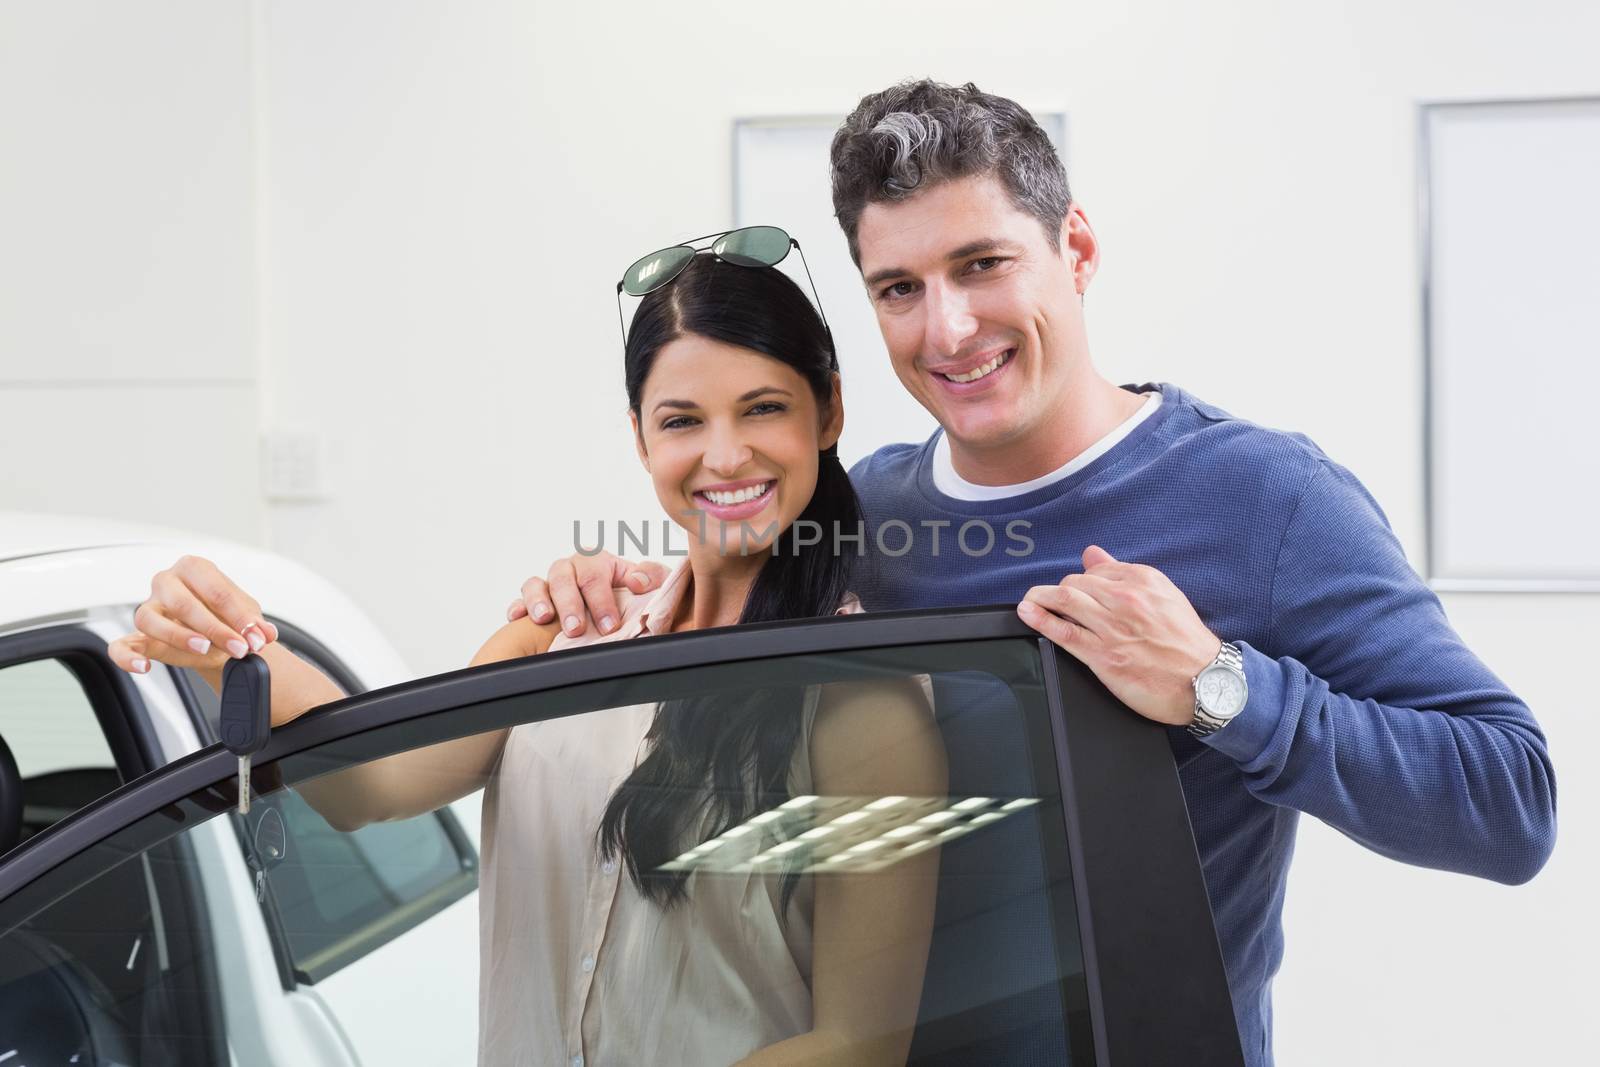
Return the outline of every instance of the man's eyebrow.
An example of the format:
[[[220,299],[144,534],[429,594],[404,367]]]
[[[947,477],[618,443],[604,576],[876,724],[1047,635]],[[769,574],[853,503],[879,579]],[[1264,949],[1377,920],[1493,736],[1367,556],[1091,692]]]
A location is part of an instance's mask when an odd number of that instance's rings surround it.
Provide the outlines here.
[[[792,396],[791,391],[775,386],[762,386],[747,392],[736,398],[736,403],[744,403],[764,395],[773,394]],[[692,410],[701,406],[690,400],[668,398],[660,401],[653,407],[652,412],[664,407],[682,410]]]
[[[982,238],[970,242],[948,253],[945,259],[950,260],[962,259],[988,252],[1015,251],[1018,247],[1013,243],[1000,238]]]
[[[892,267],[876,271],[864,279],[864,284],[869,288],[873,288],[888,280],[909,274],[908,269],[897,267]]]
[[[964,259],[987,252],[1015,251],[1017,247],[1014,243],[998,238],[980,238],[969,242],[949,252],[944,258],[948,261]],[[911,271],[901,267],[892,267],[876,271],[865,278],[865,286],[872,288],[891,279],[909,275]]]

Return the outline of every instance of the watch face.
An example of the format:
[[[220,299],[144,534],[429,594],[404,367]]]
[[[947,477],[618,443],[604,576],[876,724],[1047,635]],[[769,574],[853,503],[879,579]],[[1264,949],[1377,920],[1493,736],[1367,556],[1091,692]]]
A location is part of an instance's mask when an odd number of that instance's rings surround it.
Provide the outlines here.
[[[1230,718],[1238,714],[1245,704],[1247,691],[1244,681],[1235,672],[1219,666],[1213,666],[1202,672],[1197,682],[1197,695],[1206,711],[1220,718]]]

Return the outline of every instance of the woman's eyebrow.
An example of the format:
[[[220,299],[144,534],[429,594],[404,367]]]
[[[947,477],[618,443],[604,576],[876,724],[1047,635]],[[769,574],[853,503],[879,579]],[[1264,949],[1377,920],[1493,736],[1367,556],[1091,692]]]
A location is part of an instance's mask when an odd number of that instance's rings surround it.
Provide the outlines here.
[[[786,396],[792,396],[791,391],[775,386],[764,386],[747,392],[736,398],[736,403],[744,403],[764,395],[775,394]],[[651,412],[666,407],[681,410],[692,410],[701,406],[693,401],[681,399],[669,399],[660,400],[654,407]]]

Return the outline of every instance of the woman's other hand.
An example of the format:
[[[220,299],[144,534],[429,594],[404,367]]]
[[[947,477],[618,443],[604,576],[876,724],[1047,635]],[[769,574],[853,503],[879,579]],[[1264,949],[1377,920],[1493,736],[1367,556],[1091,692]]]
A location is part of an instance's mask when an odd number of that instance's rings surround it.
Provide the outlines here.
[[[132,673],[147,673],[152,659],[177,667],[217,671],[230,659],[257,652],[278,639],[277,627],[264,619],[259,603],[227,578],[211,561],[195,556],[183,556],[170,568],[157,573],[151,582],[151,595],[134,613],[135,632],[108,643],[109,656],[117,666]]]
[[[570,637],[582,634],[590,622],[595,622],[603,635],[615,630],[621,615],[615,593],[615,589],[625,589],[640,594],[659,588],[669,573],[668,567],[653,561],[635,562],[619,558],[605,550],[593,555],[575,554],[552,564],[545,578],[531,577],[522,585],[521,598],[512,603],[507,612],[508,623],[526,615],[541,625],[559,619],[562,631]]]

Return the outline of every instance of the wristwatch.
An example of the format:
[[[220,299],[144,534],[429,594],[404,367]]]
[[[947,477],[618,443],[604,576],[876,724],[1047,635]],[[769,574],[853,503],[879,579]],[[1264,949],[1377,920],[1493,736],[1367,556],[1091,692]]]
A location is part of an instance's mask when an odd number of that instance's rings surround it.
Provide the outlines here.
[[[1203,738],[1223,728],[1243,710],[1248,698],[1248,689],[1242,654],[1237,646],[1224,642],[1216,658],[1193,679],[1196,700],[1193,721],[1188,728],[1193,737]]]

